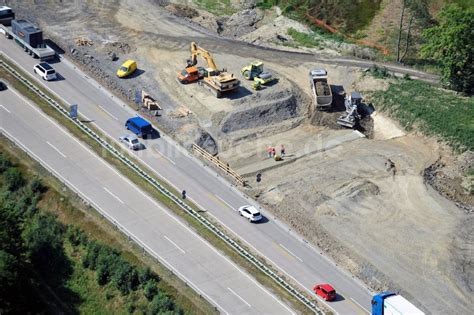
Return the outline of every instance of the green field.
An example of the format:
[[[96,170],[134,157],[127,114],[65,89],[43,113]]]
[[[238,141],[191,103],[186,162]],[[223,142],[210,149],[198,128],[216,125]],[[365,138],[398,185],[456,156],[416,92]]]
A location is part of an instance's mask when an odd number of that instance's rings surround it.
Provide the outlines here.
[[[447,141],[456,151],[461,152],[468,150],[474,151],[474,99],[471,97],[465,97],[458,95],[453,92],[434,87],[424,82],[408,80],[398,80],[391,84],[387,91],[380,91],[368,93],[372,102],[377,110],[382,110],[387,112],[401,123],[405,129],[410,130],[417,129],[428,135],[436,136],[443,140]]]

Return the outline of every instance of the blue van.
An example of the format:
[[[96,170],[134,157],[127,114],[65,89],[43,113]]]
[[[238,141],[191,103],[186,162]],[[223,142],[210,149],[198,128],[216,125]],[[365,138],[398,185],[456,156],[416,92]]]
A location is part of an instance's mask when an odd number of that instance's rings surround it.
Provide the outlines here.
[[[153,128],[151,124],[147,121],[140,117],[135,117],[128,119],[125,125],[126,128],[134,133],[139,137],[144,138],[147,134],[152,134],[153,130]]]

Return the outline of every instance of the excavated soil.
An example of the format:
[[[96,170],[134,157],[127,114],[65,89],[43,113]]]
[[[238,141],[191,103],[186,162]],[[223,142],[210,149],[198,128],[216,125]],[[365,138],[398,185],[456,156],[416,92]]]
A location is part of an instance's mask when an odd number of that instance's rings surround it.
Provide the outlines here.
[[[440,195],[432,186],[438,189],[447,197],[457,196],[462,185],[467,186],[462,178],[459,185],[451,186],[473,161],[469,153],[458,158],[440,147],[436,142],[414,134],[407,135],[382,113],[364,118],[358,128],[366,137],[338,126],[335,121],[342,113],[342,91],[385,89],[388,82],[364,77],[359,69],[340,65],[318,63],[315,56],[264,49],[219,37],[218,33],[244,38],[248,41],[269,46],[278,44],[277,34],[284,38],[289,22],[281,17],[260,16],[248,10],[222,20],[186,7],[170,6],[170,2],[145,0],[46,1],[39,3],[27,0],[9,1],[19,17],[31,19],[41,25],[47,35],[77,64],[124,99],[133,101],[136,90],[144,89],[157,99],[164,109],[160,117],[152,117],[161,128],[186,146],[196,142],[213,153],[217,153],[235,169],[251,174],[265,167],[259,187],[246,190],[310,241],[327,253],[338,263],[376,289],[389,288],[402,291],[411,300],[434,314],[469,314],[472,301],[474,232],[471,212]],[[243,87],[235,96],[217,100],[198,84],[182,85],[175,81],[176,75],[189,57],[189,43],[194,40],[214,54],[218,66],[225,67],[240,78],[240,67],[256,59],[264,61],[265,67],[278,77],[278,82],[258,92],[253,91],[249,82],[242,81]],[[309,69],[327,68],[335,99],[335,110],[331,112],[314,112],[308,77]],[[136,75],[126,80],[118,80],[114,74],[120,63],[129,58],[137,60],[139,69]],[[278,147],[285,144],[287,155],[280,164],[265,157],[268,145]],[[238,24],[239,18],[251,21],[233,34],[225,26]],[[93,46],[76,46],[75,41],[79,36],[93,41]],[[472,207],[472,193],[463,197],[462,204]],[[204,20],[217,29],[213,32],[203,26]],[[254,178],[249,174],[250,184]]]

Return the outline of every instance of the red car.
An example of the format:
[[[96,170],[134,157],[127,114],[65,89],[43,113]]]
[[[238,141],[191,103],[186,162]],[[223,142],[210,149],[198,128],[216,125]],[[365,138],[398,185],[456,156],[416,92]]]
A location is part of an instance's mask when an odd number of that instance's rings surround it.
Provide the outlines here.
[[[334,288],[331,285],[327,284],[317,284],[313,289],[316,294],[320,296],[325,300],[327,301],[331,301],[335,300],[336,296],[336,292]]]

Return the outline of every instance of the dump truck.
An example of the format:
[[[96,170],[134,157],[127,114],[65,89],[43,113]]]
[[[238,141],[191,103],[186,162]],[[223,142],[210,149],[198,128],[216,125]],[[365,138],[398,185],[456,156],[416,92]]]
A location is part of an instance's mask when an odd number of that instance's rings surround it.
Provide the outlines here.
[[[425,313],[423,312],[407,300],[400,295],[390,292],[382,292],[382,293],[374,295],[371,302],[372,306],[372,315],[424,315]]]
[[[309,72],[310,85],[312,90],[315,102],[316,109],[321,110],[327,110],[331,108],[333,97],[330,85],[328,81],[327,71],[323,69],[314,69]]]
[[[199,82],[210,89],[217,98],[222,97],[224,93],[229,93],[238,89],[240,85],[240,82],[234,75],[223,70],[218,70],[218,69],[210,53],[204,49],[200,47],[193,41],[191,44],[191,58],[187,62],[186,68],[182,71],[178,73],[178,80],[182,83],[188,83],[198,81],[201,77],[201,72],[196,73],[194,69],[199,70],[199,68],[194,68],[197,64],[197,56],[200,56],[206,60],[208,66],[203,73],[203,78]],[[189,76],[189,81],[187,78]]]
[[[21,20],[11,19],[11,27],[0,23],[0,32],[10,39],[14,39],[17,44],[27,53],[33,57],[42,60],[54,59],[56,55],[55,51],[44,43],[42,31],[32,23],[26,20]]]

